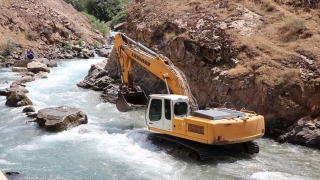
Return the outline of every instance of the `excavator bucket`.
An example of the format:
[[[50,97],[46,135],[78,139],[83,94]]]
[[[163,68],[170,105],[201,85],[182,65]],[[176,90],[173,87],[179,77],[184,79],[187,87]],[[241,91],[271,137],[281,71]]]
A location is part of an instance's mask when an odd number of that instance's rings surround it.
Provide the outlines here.
[[[118,92],[118,98],[116,101],[116,105],[117,109],[121,112],[125,112],[129,111],[138,110],[143,108],[146,107],[148,100],[148,99],[143,91],[132,91],[130,92]]]

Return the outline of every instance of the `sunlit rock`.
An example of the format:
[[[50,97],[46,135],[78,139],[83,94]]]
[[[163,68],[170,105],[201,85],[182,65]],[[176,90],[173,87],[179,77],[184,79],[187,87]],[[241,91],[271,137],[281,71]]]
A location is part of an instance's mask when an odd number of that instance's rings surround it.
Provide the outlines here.
[[[48,72],[50,73],[50,69],[48,68],[46,64],[34,61],[32,62],[27,64],[28,71],[35,73],[37,73],[41,71]]]
[[[49,131],[55,131],[53,132],[66,130],[79,125],[81,124],[85,124],[88,122],[87,115],[82,111],[80,109],[62,106],[58,107],[54,107],[42,109],[38,111],[37,119],[36,120],[40,127],[42,127]]]

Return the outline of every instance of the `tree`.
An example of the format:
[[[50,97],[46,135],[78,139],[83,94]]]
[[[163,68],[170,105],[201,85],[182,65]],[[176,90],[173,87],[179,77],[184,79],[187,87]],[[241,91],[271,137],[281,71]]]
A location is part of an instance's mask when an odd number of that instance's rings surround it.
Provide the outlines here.
[[[111,20],[113,16],[115,16],[121,9],[121,1],[119,0],[89,0],[86,5],[86,8],[89,14],[91,14],[98,18],[98,19],[106,22],[107,21]]]
[[[81,12],[82,11],[86,11],[86,6],[89,0],[64,0],[65,2],[70,4],[77,10]]]

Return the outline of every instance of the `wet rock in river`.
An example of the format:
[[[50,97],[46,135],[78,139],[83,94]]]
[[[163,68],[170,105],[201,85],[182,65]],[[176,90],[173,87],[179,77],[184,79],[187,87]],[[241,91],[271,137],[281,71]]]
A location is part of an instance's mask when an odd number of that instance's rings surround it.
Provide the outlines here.
[[[291,127],[291,131],[284,134],[278,137],[277,140],[279,142],[287,142],[295,144],[305,145],[306,146],[320,148],[320,116],[316,117],[317,118],[312,118],[309,116],[300,119]]]
[[[36,120],[40,127],[44,127],[46,130],[50,131],[54,131],[54,132],[66,130],[79,125],[81,124],[85,124],[88,122],[87,115],[82,111],[80,109],[62,106],[58,107],[46,108],[38,111],[37,119]]]
[[[38,62],[33,61],[33,62],[27,64],[28,71],[35,73],[35,74],[41,71],[48,72],[50,73],[50,69],[48,68],[46,64]]]
[[[32,101],[25,95],[25,93],[19,90],[14,90],[8,97],[7,95],[7,100],[5,104],[8,106],[13,107],[17,107],[21,106],[32,105]]]
[[[32,106],[27,106],[29,107],[25,107],[22,112],[26,112],[24,113],[29,112],[35,112],[35,108]]]

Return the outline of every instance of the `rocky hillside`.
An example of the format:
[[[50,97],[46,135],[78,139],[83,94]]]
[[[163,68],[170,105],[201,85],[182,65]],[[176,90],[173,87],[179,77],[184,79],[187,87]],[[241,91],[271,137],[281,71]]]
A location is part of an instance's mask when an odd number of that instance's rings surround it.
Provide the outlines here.
[[[278,135],[287,131],[286,128],[290,127],[300,118],[306,116],[316,117],[320,115],[320,33],[319,29],[320,17],[320,2],[313,0],[308,1],[298,0],[214,0],[208,1],[186,0],[175,1],[135,0],[128,5],[127,21],[123,31],[130,37],[157,52],[165,55],[186,74],[190,82],[191,89],[201,108],[224,105],[228,107],[251,109],[265,116],[268,129],[280,128]],[[136,77],[135,82],[148,92],[156,93],[165,92],[164,84],[137,65],[133,72]],[[112,77],[117,78],[116,62],[111,60],[106,67]]]
[[[33,48],[38,58],[39,57],[44,57],[49,52],[53,51],[55,47],[60,47],[69,42],[75,41],[80,39],[87,43],[104,43],[104,39],[101,33],[91,27],[91,22],[85,17],[70,5],[61,0],[48,1],[38,0],[0,0],[1,5],[0,10],[0,44],[3,44],[10,40],[14,43],[19,45],[19,51],[14,54],[22,53],[27,48]]]

